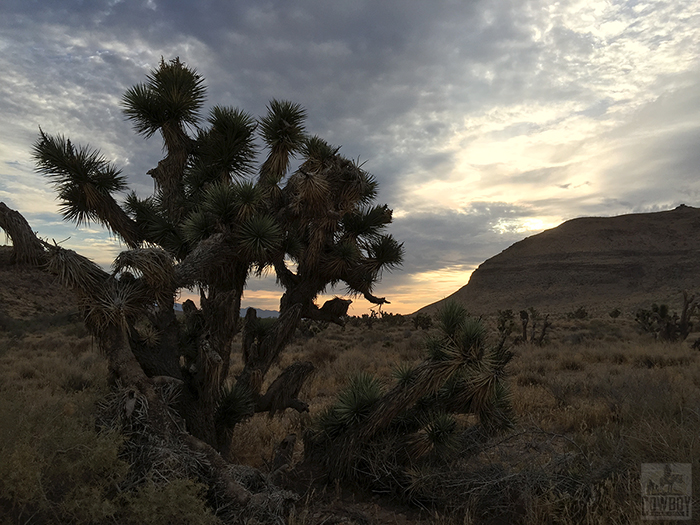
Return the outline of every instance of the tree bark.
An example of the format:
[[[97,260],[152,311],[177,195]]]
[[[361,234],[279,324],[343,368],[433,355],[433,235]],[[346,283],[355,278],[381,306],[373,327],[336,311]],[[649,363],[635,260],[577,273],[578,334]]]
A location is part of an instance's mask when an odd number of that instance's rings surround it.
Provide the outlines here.
[[[306,379],[313,370],[313,366],[309,363],[295,363],[282,373],[270,387],[264,396],[260,394],[264,377],[281,352],[287,345],[291,339],[298,325],[301,315],[302,305],[296,304],[285,310],[281,315],[273,331],[259,342],[251,332],[256,318],[255,309],[249,309],[246,318],[247,322],[243,334],[244,346],[243,351],[245,364],[242,373],[238,376],[237,381],[249,390],[255,400],[256,412],[261,412],[270,410],[274,412],[289,407],[304,411],[306,407],[304,403],[296,400],[296,395]]]
[[[13,243],[13,250],[11,262],[17,264],[26,264],[36,266],[43,262],[45,254],[43,244],[35,235],[26,219],[18,212],[11,209],[2,202],[0,202],[0,229],[4,230]]]
[[[308,404],[298,399],[298,395],[301,388],[307,379],[315,369],[312,363],[305,361],[294,363],[285,369],[272,383],[265,394],[259,397],[256,404],[255,412],[269,412],[271,416],[278,412],[282,412],[287,408],[292,408],[300,412],[309,412]]]
[[[157,167],[146,172],[154,179],[157,188],[160,192],[163,206],[167,212],[169,221],[173,224],[179,224],[184,216],[186,209],[183,176],[189,155],[193,148],[194,142],[185,132],[181,125],[169,123],[163,126],[161,130],[167,152],[167,156],[159,162]]]

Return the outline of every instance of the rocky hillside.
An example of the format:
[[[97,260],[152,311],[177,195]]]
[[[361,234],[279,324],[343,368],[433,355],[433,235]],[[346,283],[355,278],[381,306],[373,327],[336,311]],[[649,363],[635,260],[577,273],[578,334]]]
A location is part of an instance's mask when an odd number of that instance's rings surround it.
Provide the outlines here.
[[[648,307],[653,302],[665,302],[673,308],[680,308],[682,290],[700,294],[700,209],[682,205],[672,211],[606,217],[578,218],[566,222],[557,227],[524,239],[483,263],[474,271],[468,284],[444,300],[427,306],[419,311],[433,312],[445,300],[454,299],[462,303],[474,314],[490,314],[499,309],[521,310],[532,306],[543,312],[555,313],[571,311],[583,305],[591,313],[604,314],[617,307],[628,315],[640,307]]]
[[[54,277],[38,269],[22,265],[18,266],[10,263],[12,246],[0,246],[0,317],[7,316],[17,320],[25,320],[43,316],[77,312],[77,297],[70,291],[59,285]]]

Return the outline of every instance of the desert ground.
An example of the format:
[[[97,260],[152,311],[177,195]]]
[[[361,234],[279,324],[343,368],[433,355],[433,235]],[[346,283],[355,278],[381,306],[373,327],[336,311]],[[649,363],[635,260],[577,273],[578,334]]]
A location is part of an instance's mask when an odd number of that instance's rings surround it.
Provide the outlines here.
[[[514,428],[487,439],[475,439],[447,464],[426,472],[414,472],[415,481],[405,493],[389,493],[369,484],[329,482],[301,469],[272,474],[276,448],[290,433],[301,437],[354,375],[368,372],[390,385],[400,363],[418,363],[425,350],[425,339],[435,328],[417,329],[409,318],[351,319],[345,327],[317,325],[315,335],[299,333],[276,365],[280,370],[298,358],[311,361],[317,370],[300,395],[311,404],[309,413],[286,412],[277,416],[258,415],[235,428],[233,462],[256,469],[265,483],[274,483],[297,495],[285,522],[296,524],[347,523],[439,523],[618,524],[639,522],[641,509],[640,467],[642,463],[692,463],[693,473],[700,473],[700,354],[689,344],[700,336],[696,330],[685,342],[661,343],[639,330],[632,311],[615,318],[584,316],[581,310],[549,317],[552,325],[543,344],[513,344],[515,356],[507,368],[515,416]],[[0,316],[0,523],[223,523],[207,506],[205,489],[196,480],[160,478],[157,469],[125,491],[124,487],[133,466],[123,459],[129,436],[95,424],[109,394],[106,364],[84,327],[77,309],[46,282],[23,279],[10,281],[5,271],[3,310]],[[472,416],[459,416],[465,444],[475,423]],[[238,343],[233,347],[232,378],[242,369]],[[700,482],[693,483],[694,517],[699,516]],[[301,464],[304,442],[300,437],[294,446],[293,459]],[[485,317],[490,336],[496,338],[496,318]]]

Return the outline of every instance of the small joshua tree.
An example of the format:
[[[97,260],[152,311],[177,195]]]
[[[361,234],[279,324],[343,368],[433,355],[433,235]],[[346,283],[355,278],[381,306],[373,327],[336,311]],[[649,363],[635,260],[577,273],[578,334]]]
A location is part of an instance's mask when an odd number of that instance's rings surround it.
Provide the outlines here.
[[[499,333],[502,337],[506,338],[510,336],[515,327],[515,318],[513,310],[509,309],[504,310],[498,310],[497,315],[497,329]]]
[[[430,329],[432,326],[432,318],[429,314],[425,313],[418,313],[413,316],[413,324],[415,329],[419,329],[426,330]]]
[[[527,343],[528,341],[541,347],[545,342],[548,328],[550,328],[552,324],[549,320],[549,314],[546,314],[543,318],[541,315],[534,307],[531,307],[527,310],[520,310],[520,316],[522,327],[522,337],[517,339],[517,342]],[[528,325],[531,321],[529,340],[528,338]],[[538,335],[537,331],[538,326],[540,326],[540,331]],[[541,320],[541,327],[539,324]]]
[[[409,471],[421,465],[449,462],[460,448],[460,427],[454,414],[475,414],[485,435],[509,428],[512,422],[512,411],[505,367],[514,355],[506,348],[504,337],[495,345],[488,345],[486,330],[480,320],[468,317],[463,307],[456,303],[447,303],[437,315],[439,334],[427,340],[425,359],[416,366],[403,365],[396,368],[394,385],[385,386],[368,374],[359,374],[338,396],[336,402],[319,417],[316,427],[305,436],[305,452],[308,461],[321,463],[332,477],[367,481],[382,489],[405,490],[410,478]]]
[[[665,304],[652,304],[651,310],[639,309],[636,314],[635,320],[639,325],[643,331],[650,333],[657,339],[665,341],[684,341],[693,329],[692,317],[700,309],[700,305],[695,300],[695,296],[689,296],[685,290],[683,293],[683,304],[680,317],[675,311],[672,315],[669,312],[669,307]]]

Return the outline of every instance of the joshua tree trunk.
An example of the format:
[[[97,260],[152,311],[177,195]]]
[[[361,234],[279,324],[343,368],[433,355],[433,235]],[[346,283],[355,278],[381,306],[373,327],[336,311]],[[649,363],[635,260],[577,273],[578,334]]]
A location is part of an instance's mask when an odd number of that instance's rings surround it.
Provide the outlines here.
[[[246,322],[243,333],[243,346],[244,368],[237,380],[240,385],[244,385],[253,396],[255,404],[255,412],[269,411],[273,413],[289,407],[295,408],[299,411],[307,411],[309,406],[295,398],[303,381],[313,370],[313,366],[307,363],[303,366],[296,363],[287,368],[270,386],[265,395],[261,393],[263,379],[276,359],[292,338],[301,317],[301,305],[295,305],[283,313],[272,331],[259,341],[252,332],[258,317],[254,308],[249,309],[246,316]],[[287,406],[282,406],[283,401]]]
[[[9,208],[2,202],[0,202],[0,229],[4,230],[13,243],[13,251],[11,261],[18,264],[26,264],[37,265],[44,259],[44,248],[42,243],[35,235],[26,219],[18,212]]]
[[[678,326],[679,336],[680,340],[684,341],[688,336],[692,330],[693,326],[691,319],[694,314],[700,307],[695,300],[695,294],[689,297],[687,291],[683,291],[683,306],[681,315]]]

